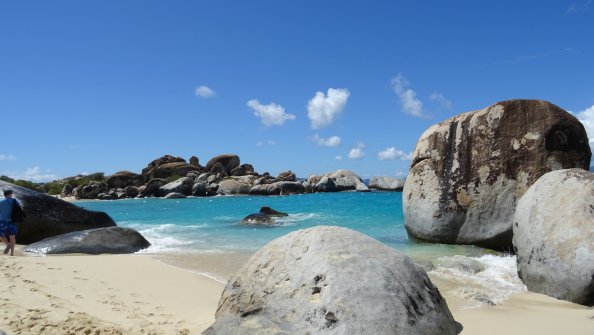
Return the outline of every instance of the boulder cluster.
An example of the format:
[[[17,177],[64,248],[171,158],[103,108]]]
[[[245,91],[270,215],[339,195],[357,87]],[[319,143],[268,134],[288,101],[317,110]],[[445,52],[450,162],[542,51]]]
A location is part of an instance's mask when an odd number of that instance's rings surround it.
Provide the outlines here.
[[[187,161],[183,158],[167,155],[152,161],[139,174],[128,171],[120,171],[108,177],[104,182],[94,181],[75,187],[68,185],[64,186],[61,196],[66,197],[71,196],[77,199],[95,199],[108,200],[128,198],[158,197],[171,198],[182,198],[190,196],[240,195],[284,195],[321,192],[356,191],[365,192],[370,190],[356,173],[346,170],[339,170],[322,175],[312,175],[306,180],[299,180],[293,171],[285,171],[275,177],[266,172],[261,174],[257,173],[251,164],[241,164],[239,156],[232,154],[223,154],[210,159],[205,166],[200,165],[198,157],[193,156]],[[385,190],[401,190],[403,181],[383,176],[373,188]]]
[[[517,255],[518,271],[529,290],[590,306],[594,304],[594,174],[588,171],[591,155],[588,137],[582,123],[569,113],[546,101],[532,100],[511,100],[497,103],[484,109],[461,114],[431,127],[418,140],[413,156],[412,165],[403,190],[403,208],[407,231],[412,238],[441,243],[472,244],[503,250],[514,251]]]

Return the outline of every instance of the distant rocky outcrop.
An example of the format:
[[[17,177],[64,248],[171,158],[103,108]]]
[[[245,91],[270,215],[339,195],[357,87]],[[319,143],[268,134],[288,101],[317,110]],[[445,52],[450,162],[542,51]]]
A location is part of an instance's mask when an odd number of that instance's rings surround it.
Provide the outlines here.
[[[425,335],[432,334],[457,334],[459,329],[451,314],[445,301],[422,268],[415,264],[407,257],[365,235],[345,228],[319,226],[312,228],[293,232],[269,243],[258,251],[228,282],[224,290],[215,315],[216,322],[202,333],[206,335],[263,334],[391,334]]]
[[[321,176],[312,176],[306,181],[299,180],[294,172],[290,170],[279,173],[278,177],[273,177],[267,171],[261,174],[257,173],[252,165],[247,163],[241,164],[239,156],[232,154],[223,154],[210,159],[204,167],[200,165],[198,157],[192,156],[187,163],[183,158],[166,155],[152,161],[143,169],[141,175],[128,171],[120,171],[105,179],[102,173],[95,174],[100,177],[85,183],[76,182],[77,187],[73,188],[68,182],[74,178],[67,178],[57,183],[63,185],[62,196],[72,196],[78,199],[91,199],[110,200],[139,197],[160,197],[179,198],[179,194],[186,196],[247,195],[286,195],[319,192],[364,191],[370,191],[356,173],[346,170],[337,170]]]
[[[510,100],[500,102],[481,110],[461,114],[429,128],[418,140],[413,156],[411,167],[403,191],[403,205],[407,231],[411,237],[434,242],[447,243],[474,244],[497,249],[512,249],[512,223],[517,201],[528,188],[542,175],[553,170],[568,168],[588,168],[591,156],[587,135],[581,122],[562,109],[546,101],[530,100]]]
[[[387,177],[385,176],[381,177],[375,176],[370,179],[368,188],[373,189],[389,191],[402,191],[404,187],[405,181],[404,179],[400,179],[392,177]]]
[[[327,192],[350,191],[368,192],[369,189],[358,175],[352,171],[342,169],[325,174],[321,176],[310,176],[306,182],[305,188],[313,192]]]
[[[76,253],[91,254],[95,255],[100,254],[127,254],[136,252],[140,250],[148,248],[150,244],[142,235],[135,230],[130,228],[108,227],[88,230],[76,231],[48,238],[29,245],[23,250],[26,252],[40,254],[59,254]]]
[[[514,249],[517,255],[518,273],[530,291],[546,294],[553,297],[589,306],[594,306],[594,173],[579,169],[570,169],[550,172],[542,176],[524,194],[519,201],[515,212],[513,230],[514,235],[513,239]]]
[[[19,224],[18,239],[18,243],[29,244],[53,236],[74,231],[104,227],[116,226],[116,224],[110,216],[103,212],[90,211],[54,197],[6,182],[0,180],[0,189],[4,189],[8,188],[13,190],[14,196],[22,205],[27,215],[24,221]]]

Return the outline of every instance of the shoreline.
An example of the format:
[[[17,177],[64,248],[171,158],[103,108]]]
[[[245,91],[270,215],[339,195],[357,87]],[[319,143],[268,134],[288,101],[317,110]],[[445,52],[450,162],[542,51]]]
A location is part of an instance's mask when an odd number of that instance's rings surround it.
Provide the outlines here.
[[[87,331],[91,334],[174,334],[190,335],[199,334],[211,324],[227,277],[236,271],[250,257],[252,253],[200,254],[180,254],[82,255],[29,256],[22,253],[19,245],[14,257],[0,257],[0,265],[3,269],[0,304],[0,329],[10,334],[79,334]],[[466,308],[456,290],[461,283],[434,276],[430,272],[430,277],[445,298],[454,317],[464,328],[461,334],[525,334],[538,333],[542,335],[566,333],[578,335],[591,334],[594,327],[594,309],[529,292],[512,294],[510,298],[495,306],[484,305],[476,308]]]

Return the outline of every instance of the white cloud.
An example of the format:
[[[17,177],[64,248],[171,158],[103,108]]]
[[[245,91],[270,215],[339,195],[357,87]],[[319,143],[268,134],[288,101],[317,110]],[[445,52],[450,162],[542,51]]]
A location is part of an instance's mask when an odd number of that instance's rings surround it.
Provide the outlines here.
[[[437,92],[433,92],[430,97],[430,100],[434,101],[439,104],[440,107],[444,109],[451,110],[452,108],[452,102],[446,98],[443,94]]]
[[[28,168],[23,172],[8,176],[12,178],[18,180],[27,180],[33,182],[47,182],[59,179],[59,177],[54,174],[52,174],[47,171],[44,174],[41,170],[39,166]]]
[[[333,147],[339,146],[341,143],[341,138],[337,136],[332,136],[326,139],[322,138],[317,134],[315,134],[311,139],[315,142],[320,146],[324,146]]]
[[[14,155],[10,155],[0,154],[0,161],[7,160],[16,160],[16,157]]]
[[[307,110],[308,108],[308,116],[311,122],[311,128],[316,129],[326,127],[332,124],[335,120],[342,112],[348,100],[350,93],[347,89],[340,89],[328,88],[327,95],[322,92],[318,91],[312,99],[308,103]]]
[[[378,153],[378,159],[381,160],[397,160],[395,159],[404,160],[408,160],[412,159],[412,154],[410,153],[405,153],[404,151],[398,150],[394,147],[390,147]]]
[[[255,144],[260,147],[265,145],[272,146],[276,145],[276,141],[272,140],[269,140],[265,142],[261,141],[259,141]]]
[[[204,98],[210,98],[215,96],[215,92],[210,88],[206,86],[200,86],[196,88],[195,92],[196,96],[198,96]]]
[[[594,104],[592,106],[576,114],[576,116],[579,120],[584,126],[586,130],[589,140],[590,147],[592,148],[592,151],[594,151]]]
[[[335,155],[335,160],[339,160],[339,161],[343,159],[343,157],[339,155],[337,155],[336,157]]]
[[[392,87],[394,91],[399,99],[402,106],[402,110],[406,113],[414,116],[424,118],[429,117],[424,111],[423,104],[416,96],[416,92],[409,88],[410,84],[406,78],[400,74],[398,76],[392,79]]]
[[[356,147],[350,150],[349,155],[348,153],[348,158],[354,160],[362,158],[365,154],[363,150],[363,149],[365,146],[365,144],[361,142],[358,142]]]
[[[275,103],[271,103],[267,105],[261,105],[257,99],[252,99],[247,102],[247,106],[254,110],[254,115],[260,118],[263,125],[267,127],[283,125],[286,121],[296,119],[295,115],[291,114],[285,113],[285,109],[282,106]]]
[[[567,9],[565,13],[566,15],[573,14],[581,14],[587,11],[592,3],[592,0],[589,0],[585,2],[580,4],[573,4],[569,7]]]

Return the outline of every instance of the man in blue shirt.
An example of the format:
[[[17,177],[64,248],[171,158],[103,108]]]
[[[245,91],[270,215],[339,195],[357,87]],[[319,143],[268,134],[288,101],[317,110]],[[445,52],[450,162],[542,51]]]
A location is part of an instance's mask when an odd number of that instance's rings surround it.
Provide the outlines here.
[[[7,245],[3,253],[6,255],[10,250],[10,255],[14,257],[14,251],[16,243],[16,234],[17,230],[16,225],[11,219],[13,207],[14,202],[17,206],[21,206],[20,205],[17,200],[12,198],[13,194],[12,190],[6,188],[3,193],[5,198],[0,201],[0,241],[4,242]]]

